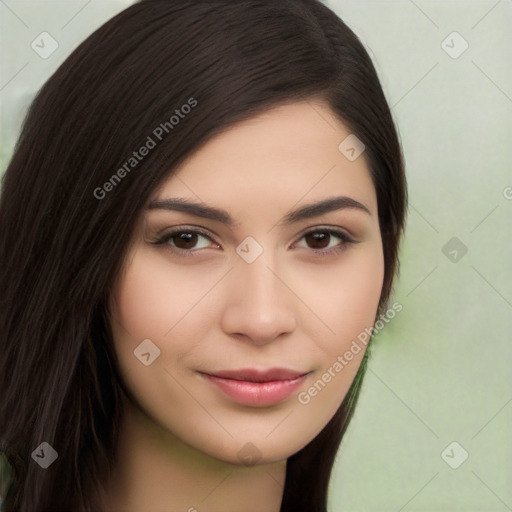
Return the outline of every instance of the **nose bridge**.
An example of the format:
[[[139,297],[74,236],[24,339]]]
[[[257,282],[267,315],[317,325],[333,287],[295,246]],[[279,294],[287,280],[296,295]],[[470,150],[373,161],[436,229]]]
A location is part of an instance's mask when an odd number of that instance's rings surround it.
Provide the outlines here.
[[[271,341],[283,333],[292,331],[296,325],[296,321],[292,295],[282,281],[277,270],[278,266],[278,259],[275,251],[264,250],[253,260],[245,259],[243,255],[238,257],[230,276],[229,295],[226,302],[226,308],[223,315],[223,329],[230,334],[244,334],[255,342],[264,343]]]
[[[244,292],[242,296],[259,307],[267,305],[269,308],[283,301],[283,286],[277,276],[277,259],[275,253],[269,250],[264,250],[254,261],[248,262],[242,259],[237,262],[234,279],[239,282]]]

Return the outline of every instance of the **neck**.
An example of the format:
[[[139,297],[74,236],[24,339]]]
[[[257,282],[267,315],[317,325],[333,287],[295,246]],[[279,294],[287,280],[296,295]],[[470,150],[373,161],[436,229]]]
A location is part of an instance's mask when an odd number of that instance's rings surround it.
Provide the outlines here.
[[[252,512],[279,512],[283,493],[287,461],[251,466],[236,465],[213,458],[184,443],[175,436],[155,423],[141,411],[125,399],[124,415],[118,443],[115,476],[104,486],[104,511],[135,512],[150,511],[159,512]]]

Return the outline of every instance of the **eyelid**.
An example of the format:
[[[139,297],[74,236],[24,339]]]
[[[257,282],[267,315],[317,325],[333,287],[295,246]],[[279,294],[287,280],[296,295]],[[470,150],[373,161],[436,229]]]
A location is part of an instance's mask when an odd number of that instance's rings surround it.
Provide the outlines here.
[[[353,234],[351,234],[349,230],[340,226],[324,225],[313,225],[303,231],[299,238],[299,239],[311,233],[320,232],[322,231],[336,234],[337,233],[342,235],[346,238],[351,240],[352,242],[356,242],[355,238]]]
[[[159,239],[173,235],[183,232],[196,233],[206,237],[214,241],[217,236],[217,234],[213,232],[209,229],[194,225],[185,225],[179,224],[181,225],[171,226],[166,225],[166,227],[159,229],[148,229],[149,238],[153,239],[153,243],[157,243]]]
[[[347,246],[359,243],[359,241],[355,240],[352,236],[348,235],[344,229],[337,226],[336,227],[320,226],[315,226],[305,230],[293,245],[294,245],[301,241],[307,235],[315,233],[326,233],[340,239],[341,243],[332,247],[320,249],[308,248],[301,248],[304,249],[308,249],[311,254],[315,257],[326,257],[338,254],[347,249]]]
[[[304,248],[318,256],[322,255],[326,256],[344,249],[347,244],[354,244],[359,242],[346,232],[347,230],[338,226],[313,225],[303,231],[292,245],[292,247],[309,234],[320,232],[328,233],[340,239],[343,243],[327,249]],[[156,240],[149,243],[156,245],[165,245],[174,235],[184,232],[188,232],[201,235],[208,239],[213,243],[219,246],[221,245],[215,239],[210,231],[201,227],[193,225],[179,225],[173,227],[167,231],[162,229],[155,235]],[[170,246],[169,249],[175,253],[185,256],[195,256],[200,249],[183,249]],[[165,234],[160,234],[163,230]]]
[[[154,236],[155,240],[149,242],[154,245],[163,245],[170,239],[174,236],[178,234],[183,232],[188,233],[198,234],[208,239],[215,244],[220,245],[210,231],[204,228],[198,226],[192,225],[180,225],[170,228],[166,228],[158,231]],[[194,250],[187,250],[176,248],[172,248],[178,251],[190,253]]]

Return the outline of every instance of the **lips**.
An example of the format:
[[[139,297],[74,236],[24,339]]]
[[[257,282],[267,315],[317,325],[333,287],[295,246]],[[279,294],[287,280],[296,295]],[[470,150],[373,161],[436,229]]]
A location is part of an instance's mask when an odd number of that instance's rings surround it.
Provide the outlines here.
[[[241,405],[259,407],[266,407],[274,405],[286,399],[303,384],[309,372],[302,372],[294,370],[281,368],[274,368],[266,370],[248,369],[217,371],[209,374],[201,374],[223,394]]]
[[[257,383],[261,383],[275,381],[283,381],[296,379],[306,374],[308,372],[301,372],[288,369],[278,368],[273,368],[266,370],[248,369],[220,371],[209,374],[214,377]]]

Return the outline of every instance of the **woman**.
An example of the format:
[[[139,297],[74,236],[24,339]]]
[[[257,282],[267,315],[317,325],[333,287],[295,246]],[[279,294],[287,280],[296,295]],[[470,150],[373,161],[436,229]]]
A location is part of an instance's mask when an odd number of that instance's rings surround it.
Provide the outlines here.
[[[45,84],[30,108],[15,153],[3,179],[0,203],[0,390],[0,445],[13,474],[5,511],[49,510],[326,511],[329,480],[335,456],[354,409],[368,357],[368,332],[385,310],[396,270],[406,207],[406,187],[399,140],[374,67],[359,40],[333,12],[316,0],[249,0],[243,1],[141,0],[109,21],[80,45]]]

